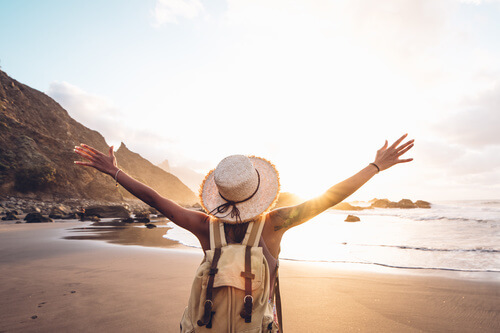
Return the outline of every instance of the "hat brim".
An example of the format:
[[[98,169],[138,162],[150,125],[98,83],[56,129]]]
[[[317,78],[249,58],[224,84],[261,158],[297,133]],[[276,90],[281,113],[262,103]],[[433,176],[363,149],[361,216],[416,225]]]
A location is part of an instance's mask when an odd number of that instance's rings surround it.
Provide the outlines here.
[[[259,172],[260,178],[260,182],[259,189],[252,198],[246,201],[236,204],[240,214],[241,221],[235,217],[231,217],[231,209],[227,212],[220,214],[215,213],[210,214],[213,210],[226,202],[220,195],[214,180],[214,170],[210,171],[205,178],[200,187],[200,191],[199,195],[201,204],[206,213],[216,218],[225,223],[234,224],[248,222],[252,220],[256,217],[271,210],[277,202],[280,189],[279,175],[274,165],[267,160],[259,157],[249,156],[249,157],[255,168]]]

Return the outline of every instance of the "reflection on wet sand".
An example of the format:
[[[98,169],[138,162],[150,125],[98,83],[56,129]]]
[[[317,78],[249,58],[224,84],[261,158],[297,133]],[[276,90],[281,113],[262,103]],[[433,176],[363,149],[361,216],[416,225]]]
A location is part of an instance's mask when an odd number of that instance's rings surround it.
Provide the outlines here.
[[[163,237],[171,227],[166,226],[168,221],[164,220],[152,221],[158,227],[148,228],[142,223],[125,223],[117,221],[101,222],[96,222],[86,227],[81,227],[70,229],[69,232],[74,233],[78,233],[78,235],[64,237],[64,239],[89,240],[102,240],[113,244],[146,246],[151,247],[162,247],[166,248],[181,247],[182,245],[175,241]]]

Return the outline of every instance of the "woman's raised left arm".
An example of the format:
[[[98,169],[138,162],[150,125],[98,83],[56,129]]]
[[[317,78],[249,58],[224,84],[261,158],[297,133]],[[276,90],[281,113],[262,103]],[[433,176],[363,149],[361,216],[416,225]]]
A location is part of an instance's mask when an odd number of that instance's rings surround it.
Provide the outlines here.
[[[291,228],[307,221],[329,208],[341,202],[352,194],[362,186],[376,174],[397,164],[411,162],[412,158],[403,159],[399,158],[414,146],[414,140],[410,140],[402,144],[400,143],[406,138],[407,134],[405,134],[389,146],[387,141],[377,152],[374,162],[370,164],[351,177],[333,186],[322,195],[295,206],[278,208],[270,213],[270,219],[275,231],[282,233]]]

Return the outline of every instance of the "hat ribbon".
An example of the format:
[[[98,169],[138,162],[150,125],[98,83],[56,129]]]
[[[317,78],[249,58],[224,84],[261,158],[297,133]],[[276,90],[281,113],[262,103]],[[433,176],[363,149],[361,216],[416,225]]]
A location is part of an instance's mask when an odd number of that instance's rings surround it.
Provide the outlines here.
[[[223,216],[219,218],[224,218],[230,215],[231,215],[231,218],[235,218],[236,220],[242,222],[239,209],[237,208],[236,204],[237,204],[248,201],[249,200],[256,194],[260,186],[260,175],[257,169],[255,169],[257,173],[258,178],[258,182],[257,187],[253,193],[250,196],[243,200],[239,201],[234,201],[226,199],[219,191],[219,194],[226,202],[213,209],[213,210],[209,212],[210,215],[223,214],[227,212],[230,206],[232,209],[229,213],[224,216]],[[217,212],[214,214],[212,213]]]

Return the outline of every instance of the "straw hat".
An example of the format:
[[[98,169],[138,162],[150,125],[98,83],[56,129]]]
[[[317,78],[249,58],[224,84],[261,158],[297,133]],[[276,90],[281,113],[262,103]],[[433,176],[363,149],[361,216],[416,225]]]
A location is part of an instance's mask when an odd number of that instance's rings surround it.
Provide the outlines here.
[[[208,214],[217,218],[225,223],[234,224],[247,222],[262,214],[271,210],[278,198],[280,186],[278,173],[274,165],[268,161],[262,158],[251,156],[233,155],[225,158],[218,164],[216,168],[208,173],[200,188],[200,200],[203,208]]]

